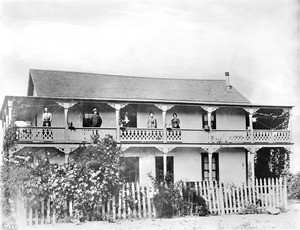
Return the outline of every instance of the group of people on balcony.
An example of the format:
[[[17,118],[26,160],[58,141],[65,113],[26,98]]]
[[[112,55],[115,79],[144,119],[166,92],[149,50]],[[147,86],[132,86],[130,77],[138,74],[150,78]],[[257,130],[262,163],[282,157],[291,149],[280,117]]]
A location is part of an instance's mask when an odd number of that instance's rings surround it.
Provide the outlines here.
[[[157,128],[157,121],[155,117],[154,118],[154,113],[151,111],[149,114],[147,125],[147,128],[154,129],[152,128]],[[178,118],[176,113],[173,113],[173,118],[171,120],[171,128],[180,128],[180,119]]]
[[[101,127],[102,123],[102,120],[97,109],[95,107],[93,110],[93,115],[90,119],[90,126],[93,127]],[[43,126],[46,127],[51,127],[52,118],[52,114],[49,112],[47,108],[45,108],[42,116]],[[152,129],[157,128],[157,121],[155,117],[154,118],[154,113],[151,111],[148,118],[147,124],[147,128]],[[180,128],[180,119],[178,118],[176,113],[173,113],[173,117],[171,120],[171,128]],[[129,126],[129,119],[128,112],[125,112],[123,119],[120,120],[120,126],[125,128]]]

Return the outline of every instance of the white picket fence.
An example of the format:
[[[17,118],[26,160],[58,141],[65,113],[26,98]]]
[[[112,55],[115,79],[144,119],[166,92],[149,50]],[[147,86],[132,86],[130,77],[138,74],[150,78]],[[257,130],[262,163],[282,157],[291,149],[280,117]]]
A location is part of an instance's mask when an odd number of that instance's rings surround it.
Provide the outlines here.
[[[282,178],[268,179],[260,180],[255,180],[255,183],[236,185],[215,181],[183,182],[183,188],[188,187],[193,193],[201,196],[206,200],[209,210],[213,214],[227,214],[240,212],[252,203],[263,208],[268,208],[272,207],[277,208],[282,207],[287,208],[287,195],[286,180]],[[145,218],[156,218],[156,211],[153,202],[153,196],[155,192],[153,187],[144,187],[139,185],[139,183],[126,183],[120,191],[118,197],[113,197],[107,204],[100,206],[98,211],[101,215],[101,220],[129,219],[134,218],[138,219]],[[50,199],[46,200],[41,199],[39,208],[35,209],[29,207],[25,208],[23,200],[18,198],[16,210],[16,221],[19,226],[30,225],[40,225],[52,223],[56,223],[58,219],[56,211],[51,204],[56,200],[51,201]],[[70,218],[73,214],[73,207],[71,201],[66,201],[66,210],[62,218]],[[189,199],[191,203],[193,199]],[[191,209],[191,215],[193,214]]]

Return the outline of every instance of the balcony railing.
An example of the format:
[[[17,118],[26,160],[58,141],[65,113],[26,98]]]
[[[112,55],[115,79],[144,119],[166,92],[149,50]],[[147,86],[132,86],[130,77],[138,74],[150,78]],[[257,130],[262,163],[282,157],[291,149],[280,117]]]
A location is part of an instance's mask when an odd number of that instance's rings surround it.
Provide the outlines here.
[[[82,143],[86,142],[88,143],[92,141],[92,137],[96,135],[103,137],[108,134],[113,136],[114,138],[119,139],[121,143],[126,143],[130,142],[139,143],[157,142],[164,143],[185,143],[189,144],[204,143],[229,144],[236,143],[288,143],[292,141],[290,131],[286,130],[253,130],[253,136],[249,130],[214,130],[208,131],[192,129],[174,129],[166,131],[166,136],[164,136],[164,129],[153,129],[131,128],[121,129],[119,138],[117,138],[117,128],[77,128],[73,130],[68,130],[66,135],[64,127],[53,127],[49,128],[43,127],[23,127],[18,129],[17,134],[19,142],[61,142]]]

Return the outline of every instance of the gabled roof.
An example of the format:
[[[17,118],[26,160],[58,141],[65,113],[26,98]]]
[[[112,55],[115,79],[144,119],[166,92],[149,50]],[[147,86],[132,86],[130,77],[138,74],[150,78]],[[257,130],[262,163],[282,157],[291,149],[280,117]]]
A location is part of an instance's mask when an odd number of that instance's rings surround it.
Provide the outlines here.
[[[28,90],[28,96],[49,97],[56,97],[82,99],[117,99],[130,101],[139,100],[163,101],[167,102],[171,101],[184,102],[200,102],[250,104],[250,102],[239,92],[232,86],[231,90],[226,90],[226,84],[225,80],[212,80],[182,79],[154,78],[111,75],[71,72],[43,70],[30,70]]]

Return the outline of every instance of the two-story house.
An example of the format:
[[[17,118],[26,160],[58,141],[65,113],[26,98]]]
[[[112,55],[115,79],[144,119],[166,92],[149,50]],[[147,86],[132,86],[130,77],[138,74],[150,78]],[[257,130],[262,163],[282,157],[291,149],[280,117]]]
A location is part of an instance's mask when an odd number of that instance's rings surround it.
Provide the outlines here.
[[[1,118],[4,130],[13,120],[23,121],[23,126],[19,121],[18,136],[18,148],[33,147],[39,152],[56,151],[61,154],[52,161],[66,163],[73,150],[83,143],[90,143],[93,135],[98,134],[101,138],[107,134],[112,135],[121,146],[123,151],[123,160],[127,168],[126,173],[126,180],[131,182],[138,181],[142,184],[150,184],[149,173],[157,177],[170,173],[175,181],[180,180],[190,181],[211,180],[218,180],[234,182],[243,182],[254,179],[254,157],[257,150],[264,147],[280,147],[289,148],[292,144],[290,130],[254,130],[253,125],[253,115],[261,109],[291,110],[293,106],[276,106],[251,104],[241,93],[230,84],[228,72],[223,80],[175,79],[122,76],[58,71],[39,70],[30,70],[27,97],[11,96],[6,96],[1,111]],[[43,115],[45,107],[52,116],[51,127],[43,127]],[[91,122],[95,108],[100,115],[102,122],[100,127],[94,127]],[[171,122],[175,112],[180,121],[180,128],[173,128]],[[150,112],[156,120],[156,125],[149,127],[148,121]],[[123,124],[126,114],[126,125]]]

